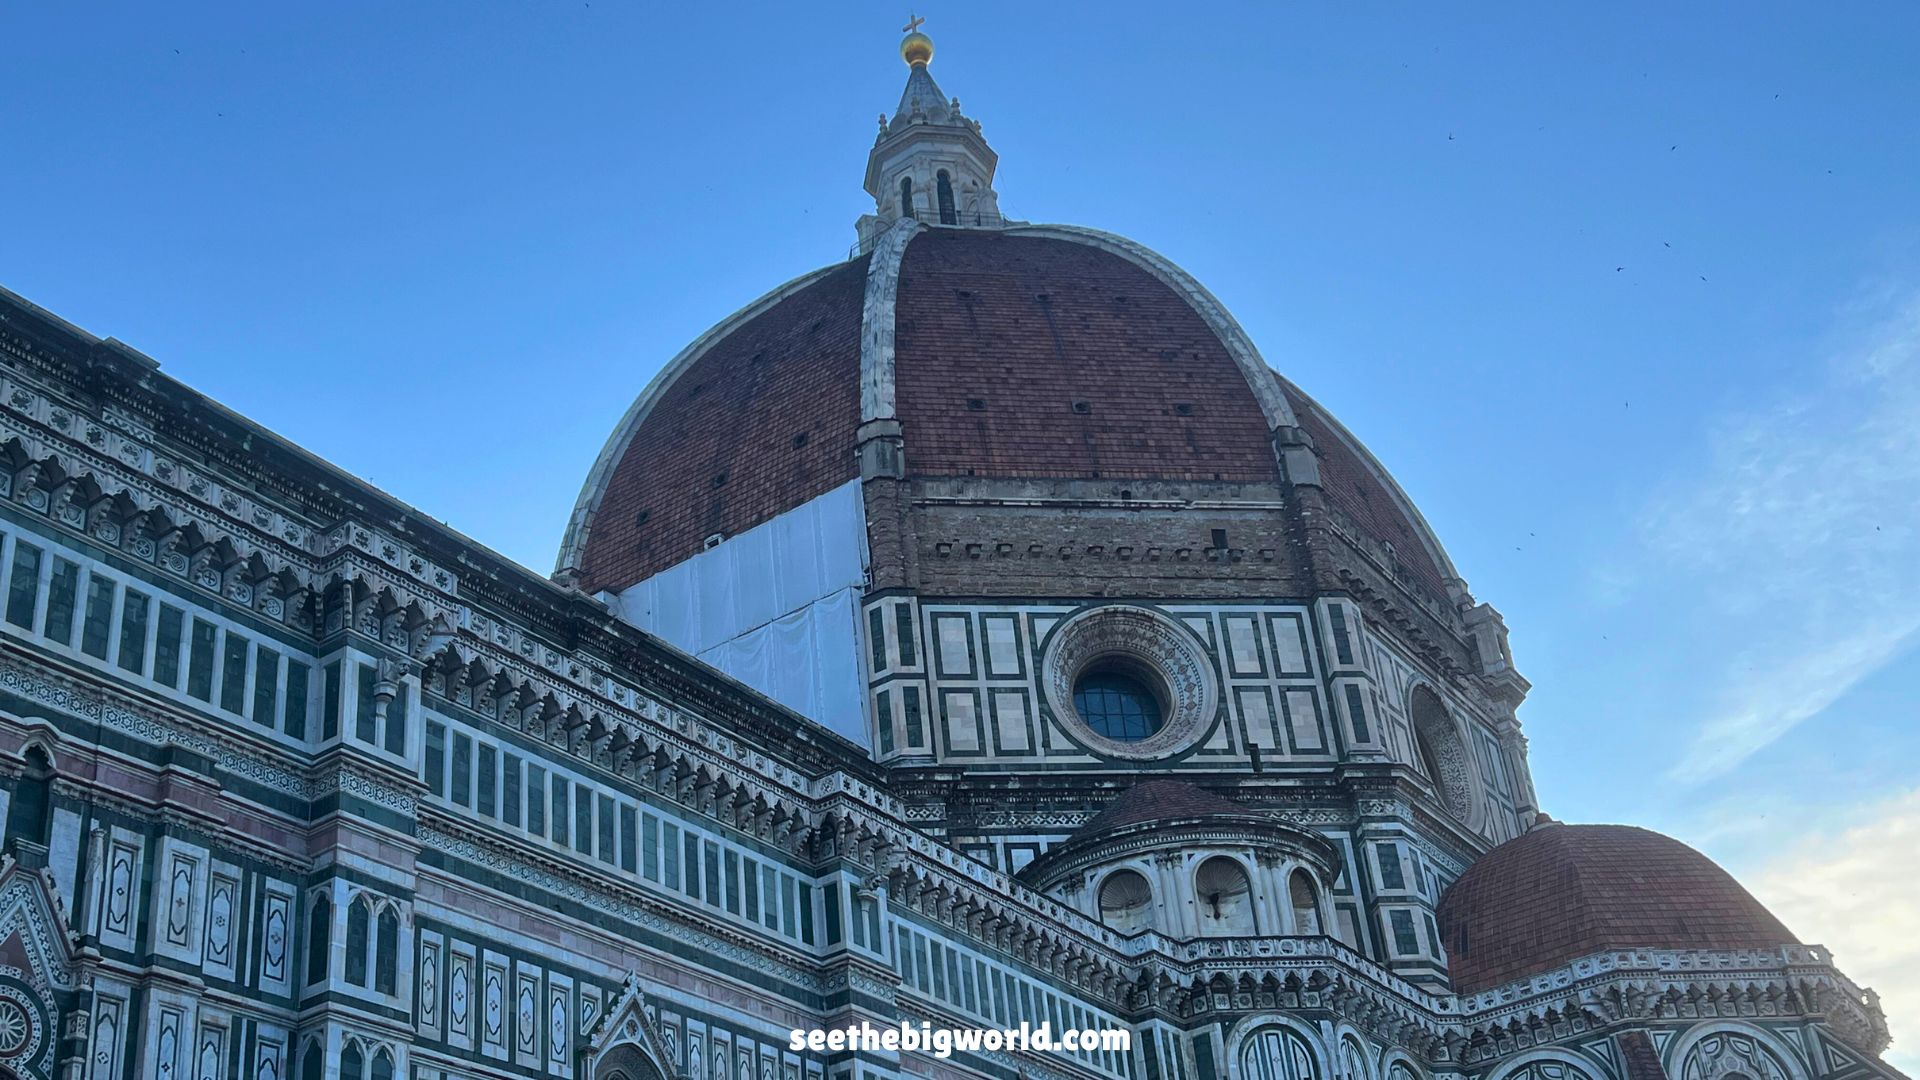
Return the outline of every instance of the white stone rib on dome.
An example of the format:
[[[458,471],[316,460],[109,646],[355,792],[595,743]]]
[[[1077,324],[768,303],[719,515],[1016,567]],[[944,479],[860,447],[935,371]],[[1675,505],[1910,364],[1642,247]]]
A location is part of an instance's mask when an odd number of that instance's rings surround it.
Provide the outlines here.
[[[860,368],[861,422],[895,418],[895,370],[896,306],[900,271],[907,246],[926,226],[910,218],[902,218],[885,232],[872,250],[867,273],[862,315]]]

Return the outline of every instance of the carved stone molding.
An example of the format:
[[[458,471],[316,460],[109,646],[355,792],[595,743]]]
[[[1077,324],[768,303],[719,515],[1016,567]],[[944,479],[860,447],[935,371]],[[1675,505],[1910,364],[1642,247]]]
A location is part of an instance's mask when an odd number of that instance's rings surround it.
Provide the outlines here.
[[[1157,760],[1184,749],[1205,736],[1216,721],[1219,691],[1217,679],[1200,640],[1173,618],[1154,609],[1130,605],[1112,604],[1084,609],[1059,624],[1047,637],[1041,662],[1041,681],[1053,715],[1072,736],[1098,755],[1129,760]],[[1165,723],[1156,731],[1139,741],[1118,741],[1096,732],[1081,719],[1074,704],[1075,683],[1084,673],[1106,664],[1120,664],[1150,676],[1164,688]]]

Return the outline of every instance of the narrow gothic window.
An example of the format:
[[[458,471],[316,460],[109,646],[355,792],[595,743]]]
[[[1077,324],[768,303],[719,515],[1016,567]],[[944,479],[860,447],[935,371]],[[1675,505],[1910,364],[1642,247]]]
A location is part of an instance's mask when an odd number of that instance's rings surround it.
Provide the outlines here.
[[[396,971],[399,948],[397,915],[392,907],[386,907],[379,916],[376,946],[374,988],[378,993],[393,994],[396,989]]]
[[[370,920],[366,904],[360,900],[351,904],[347,923],[346,940],[345,979],[355,986],[365,986],[367,982],[367,972],[369,925]]]
[[[371,1072],[371,1080],[393,1080],[394,1072],[394,1064],[392,1056],[383,1048],[375,1058]]]
[[[328,960],[330,941],[331,905],[325,896],[316,896],[310,909],[308,933],[308,969],[307,980],[310,985],[323,982],[328,978]]]
[[[900,184],[900,195],[901,217],[916,217],[913,202],[913,185],[910,177],[902,177]]]
[[[940,170],[937,175],[937,200],[941,224],[948,225],[957,224],[957,216],[950,176],[946,170]]]
[[[54,772],[51,761],[45,750],[38,746],[31,746],[25,753],[26,769],[14,788],[6,825],[6,836],[11,839],[23,839],[35,844],[46,844],[49,837],[50,782]]]
[[[340,1063],[340,1080],[365,1080],[364,1055],[358,1044],[350,1043],[341,1054]]]

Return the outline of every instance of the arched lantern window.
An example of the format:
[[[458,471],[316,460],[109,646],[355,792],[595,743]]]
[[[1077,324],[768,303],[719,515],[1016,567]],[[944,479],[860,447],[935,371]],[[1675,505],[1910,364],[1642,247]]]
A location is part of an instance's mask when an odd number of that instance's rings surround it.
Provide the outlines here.
[[[957,213],[951,180],[948,172],[944,169],[937,172],[936,193],[940,222],[945,225],[957,224]]]

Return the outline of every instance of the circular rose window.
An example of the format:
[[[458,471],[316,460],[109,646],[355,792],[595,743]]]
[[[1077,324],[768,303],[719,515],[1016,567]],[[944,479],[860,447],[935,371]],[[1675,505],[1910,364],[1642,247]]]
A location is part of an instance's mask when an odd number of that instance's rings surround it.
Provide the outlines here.
[[[1063,621],[1048,638],[1043,655],[1043,680],[1049,706],[1066,729],[1091,751],[1106,756],[1139,760],[1165,756],[1191,745],[1211,727],[1218,699],[1210,666],[1197,640],[1185,627],[1158,611],[1124,604],[1087,609]]]

